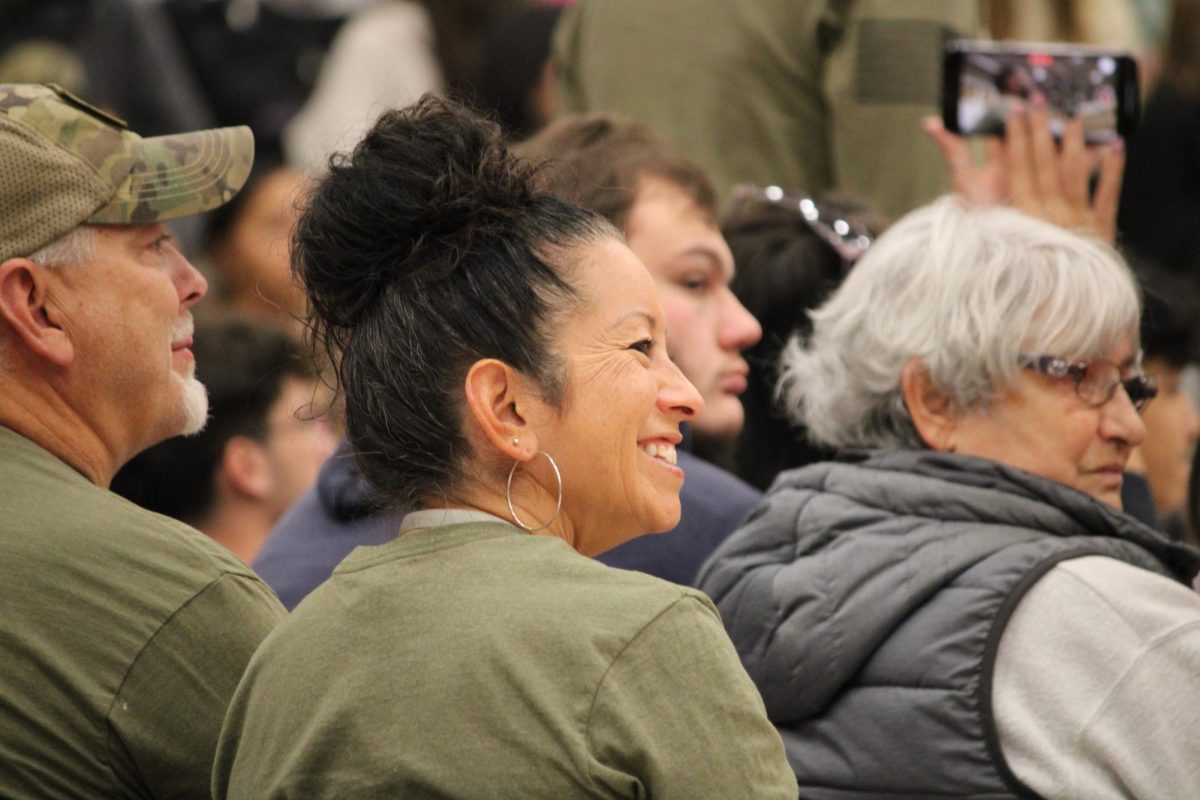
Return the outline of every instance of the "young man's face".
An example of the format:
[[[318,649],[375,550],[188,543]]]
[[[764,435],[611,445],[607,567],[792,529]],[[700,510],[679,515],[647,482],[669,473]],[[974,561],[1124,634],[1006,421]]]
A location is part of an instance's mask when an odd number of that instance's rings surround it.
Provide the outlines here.
[[[667,322],[667,344],[671,357],[700,392],[705,402],[705,412],[691,424],[696,435],[709,438],[730,438],[739,434],[745,418],[740,396],[747,387],[748,365],[740,353],[761,339],[761,327],[728,288],[734,275],[733,257],[712,216],[696,204],[685,191],[664,179],[648,177],[641,179],[637,197],[629,213],[625,230],[628,246],[644,262],[657,283]]]

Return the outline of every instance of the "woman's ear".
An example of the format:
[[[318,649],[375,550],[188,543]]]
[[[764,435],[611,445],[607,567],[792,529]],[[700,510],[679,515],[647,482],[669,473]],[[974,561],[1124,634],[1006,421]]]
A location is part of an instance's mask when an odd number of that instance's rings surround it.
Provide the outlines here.
[[[539,448],[537,437],[526,417],[526,403],[530,398],[524,390],[525,380],[510,366],[496,359],[482,359],[471,367],[465,379],[465,392],[469,414],[477,429],[494,448],[512,460],[527,460],[535,455]]]
[[[928,447],[939,452],[955,452],[959,417],[958,411],[951,399],[935,386],[927,369],[920,359],[912,358],[904,368],[901,377],[901,391],[911,419],[918,434]]]

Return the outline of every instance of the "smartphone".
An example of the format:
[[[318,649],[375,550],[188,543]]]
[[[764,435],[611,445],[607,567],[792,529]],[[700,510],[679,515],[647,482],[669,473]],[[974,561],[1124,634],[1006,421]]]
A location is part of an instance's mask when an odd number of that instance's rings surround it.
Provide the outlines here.
[[[1043,93],[1050,109],[1051,127],[1056,138],[1061,135],[1065,122],[1077,114],[1083,121],[1085,140],[1089,143],[1105,143],[1116,137],[1127,137],[1134,131],[1139,115],[1139,93],[1136,61],[1127,53],[1063,44],[1024,43],[954,40],[946,44],[943,66],[943,122],[946,129],[961,135],[1003,135],[1004,122],[1012,105],[1027,100],[1035,91]]]

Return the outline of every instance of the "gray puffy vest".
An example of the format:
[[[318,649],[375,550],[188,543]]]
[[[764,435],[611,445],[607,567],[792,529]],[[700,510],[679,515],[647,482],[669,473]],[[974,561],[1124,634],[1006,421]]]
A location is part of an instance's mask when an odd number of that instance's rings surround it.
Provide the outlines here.
[[[855,456],[849,461],[818,464],[781,475],[747,523],[718,549],[701,572],[698,585],[716,601],[729,632],[779,731],[805,800],[847,800],[851,798],[999,798],[1038,797],[1012,774],[1001,752],[992,715],[991,677],[1001,634],[1019,599],[1044,573],[1062,560],[1093,554],[1111,557],[1177,580],[1190,581],[1200,567],[1200,555],[1083,494],[1053,482],[985,460],[930,452],[903,451]]]

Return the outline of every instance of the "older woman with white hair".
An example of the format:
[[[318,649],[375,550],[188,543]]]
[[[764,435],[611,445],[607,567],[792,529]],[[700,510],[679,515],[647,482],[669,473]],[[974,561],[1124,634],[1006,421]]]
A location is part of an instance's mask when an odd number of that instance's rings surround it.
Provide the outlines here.
[[[817,441],[841,451],[839,459],[782,474],[750,520],[706,563],[698,585],[713,597],[783,739],[804,798],[943,797],[1200,798],[1200,694],[1200,597],[1188,587],[1200,568],[1200,556],[1126,516],[1119,507],[1123,467],[1145,434],[1140,412],[1156,393],[1140,367],[1138,292],[1130,271],[1111,247],[1010,210],[967,211],[949,197],[908,215],[882,236],[826,304],[812,314],[812,335],[785,350],[780,398]]]

